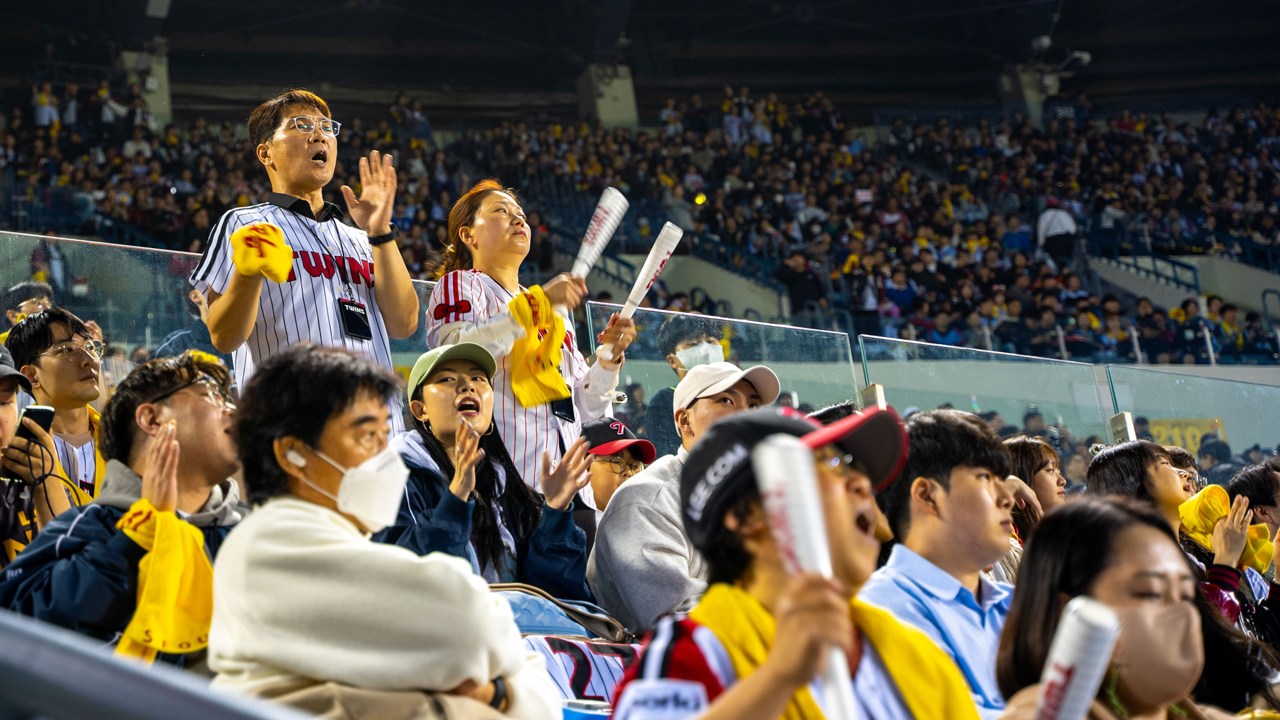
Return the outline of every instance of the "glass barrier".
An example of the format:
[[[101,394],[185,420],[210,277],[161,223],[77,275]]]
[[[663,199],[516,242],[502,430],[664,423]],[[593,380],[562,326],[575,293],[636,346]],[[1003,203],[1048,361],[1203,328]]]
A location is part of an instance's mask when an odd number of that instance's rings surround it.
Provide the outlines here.
[[[742,366],[767,365],[777,374],[781,382],[784,402],[807,411],[857,398],[856,376],[848,336],[843,333],[748,321],[639,308],[633,318],[639,329],[637,339],[629,349],[618,387],[628,395],[627,402],[615,407],[615,414],[624,418],[633,429],[651,439],[664,450],[675,451],[665,427],[647,427],[656,422],[671,424],[671,390],[679,379],[659,345],[660,338],[689,338],[704,335],[719,338],[725,358]],[[580,341],[584,354],[592,350],[585,345],[603,330],[611,314],[622,309],[619,305],[590,302],[586,305],[586,331]]]
[[[110,346],[104,365],[110,379],[118,381],[132,368],[130,357],[139,347],[156,356],[178,354],[189,347],[219,354],[212,345],[196,304],[189,296],[192,289],[187,279],[200,260],[196,254],[0,232],[0,290],[26,280],[39,279],[54,285],[56,303],[87,321],[99,323]],[[409,338],[391,341],[393,360],[397,373],[405,378],[419,354],[425,350],[425,323],[420,323],[419,331]],[[416,281],[415,286],[424,309],[434,283]]]
[[[1230,380],[1202,377],[1127,366],[1106,366],[1112,402],[1116,412],[1129,411],[1137,418],[1146,418],[1153,440],[1163,445],[1177,445],[1195,453],[1204,433],[1215,432],[1237,453],[1255,444],[1273,449],[1280,438],[1275,409],[1280,406],[1280,387]]]
[[[883,385],[886,401],[902,414],[912,407],[927,410],[946,405],[979,414],[997,413],[988,420],[1000,434],[1028,432],[1044,435],[1061,452],[1065,467],[1071,455],[1080,451],[1092,435],[1105,442],[1110,408],[1094,365],[877,337],[859,336],[863,362],[863,382]],[[1072,481],[1083,482],[1083,468],[1077,467],[1068,476]]]

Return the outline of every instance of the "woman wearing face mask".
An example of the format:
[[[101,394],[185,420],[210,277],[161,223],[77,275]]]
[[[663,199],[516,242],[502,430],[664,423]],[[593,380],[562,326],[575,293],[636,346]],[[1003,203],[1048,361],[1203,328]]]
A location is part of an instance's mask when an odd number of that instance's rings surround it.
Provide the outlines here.
[[[1057,452],[1044,440],[1036,436],[1016,435],[1003,441],[1010,454],[1012,465],[1012,474],[1021,479],[1033,490],[1041,509],[1045,513],[1066,502],[1066,480],[1061,471],[1061,464]],[[1038,522],[1038,518],[1021,506],[1015,506],[1012,512],[1016,531],[1023,544],[1029,539]]]
[[[378,365],[341,350],[301,342],[264,361],[243,391],[234,434],[254,512],[224,542],[214,569],[214,606],[208,660],[218,689],[277,700],[328,717],[492,717],[539,719],[559,716],[559,694],[538,657],[525,650],[509,605],[496,599],[466,561],[437,552],[422,556],[370,541],[368,535],[394,523],[409,472],[387,441],[390,402],[398,391],[397,379]]]
[[[1206,664],[1201,625],[1218,622],[1215,616],[1197,601],[1196,578],[1171,529],[1151,506],[1116,498],[1084,498],[1045,516],[1026,548],[1022,575],[1006,622],[997,659],[997,677],[1002,691],[1009,699],[1004,719],[1033,718],[1040,693],[1039,681],[1063,608],[1071,598],[1083,594],[1110,606],[1120,618],[1120,635],[1097,697],[1087,716],[1092,720],[1112,720],[1118,718],[1221,718],[1229,715],[1213,708],[1198,706],[1189,698]]]
[[[613,360],[588,363],[579,350],[569,315],[554,311],[557,307],[571,311],[582,302],[587,290],[584,280],[562,273],[541,286],[524,287],[518,273],[530,249],[528,223],[514,192],[491,179],[476,184],[456,202],[449,214],[448,229],[449,238],[426,314],[428,347],[467,342],[480,344],[499,361],[492,380],[495,391],[494,421],[522,481],[538,489],[543,452],[558,453],[579,438],[581,422],[608,414],[626,349],[635,336],[634,322],[614,316],[596,341],[613,346]],[[582,499],[594,508],[588,487]],[[570,397],[549,401],[567,389]]]
[[[587,481],[588,457],[585,439],[577,440],[552,473],[544,454],[541,475],[542,498],[519,478],[493,420],[494,391],[490,383],[496,364],[492,354],[477,344],[443,345],[420,356],[410,372],[408,398],[416,429],[396,437],[391,446],[409,466],[409,477],[395,522],[373,536],[375,541],[399,545],[422,555],[437,551],[466,559],[487,582],[522,582],[539,587],[554,596],[567,599],[591,600],[585,577],[587,554],[585,533],[573,524],[571,499]]]

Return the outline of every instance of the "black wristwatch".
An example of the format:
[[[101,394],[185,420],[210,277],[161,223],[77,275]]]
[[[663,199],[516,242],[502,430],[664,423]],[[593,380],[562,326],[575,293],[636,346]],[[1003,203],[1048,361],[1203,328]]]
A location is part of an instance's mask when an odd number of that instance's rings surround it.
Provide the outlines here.
[[[505,679],[501,676],[493,678],[492,683],[494,687],[494,693],[489,705],[495,709],[502,710],[508,696],[508,691]]]
[[[392,224],[388,233],[381,235],[373,236],[369,236],[368,240],[371,246],[379,246],[396,240],[400,235],[399,229],[396,225]]]

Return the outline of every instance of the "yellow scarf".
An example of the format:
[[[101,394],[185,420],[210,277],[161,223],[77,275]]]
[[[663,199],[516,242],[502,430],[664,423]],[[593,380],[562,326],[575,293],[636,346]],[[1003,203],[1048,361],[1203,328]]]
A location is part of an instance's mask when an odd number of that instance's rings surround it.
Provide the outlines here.
[[[522,406],[531,407],[570,397],[571,391],[559,371],[562,354],[562,345],[567,333],[564,320],[552,307],[542,288],[534,286],[510,300],[508,309],[526,331],[524,336],[516,341],[509,355],[509,364],[513,393]]]
[[[874,647],[912,716],[919,718],[946,718],[950,720],[975,720],[979,717],[966,682],[952,659],[920,632],[901,623],[889,613],[853,598],[850,604],[850,615],[855,625],[869,644]],[[726,584],[713,584],[688,616],[714,633],[725,648],[739,678],[746,677],[763,663],[769,652],[776,630],[775,619],[758,601],[742,589]],[[782,716],[783,720],[808,720],[825,718],[806,685],[795,693]]]
[[[204,550],[202,534],[196,527],[178,518],[175,513],[158,511],[147,499],[139,499],[116,524],[119,529],[148,551],[139,564],[137,608],[116,646],[115,654],[140,658],[149,663],[153,662],[158,652],[189,653],[206,647],[212,615],[212,567]]]
[[[1178,509],[1183,531],[1194,541],[1211,550],[1213,530],[1217,523],[1229,514],[1231,502],[1225,489],[1217,485],[1210,485],[1180,505]],[[1246,546],[1237,567],[1251,567],[1260,573],[1265,573],[1272,563],[1274,548],[1267,526],[1263,524],[1254,524],[1248,528]]]

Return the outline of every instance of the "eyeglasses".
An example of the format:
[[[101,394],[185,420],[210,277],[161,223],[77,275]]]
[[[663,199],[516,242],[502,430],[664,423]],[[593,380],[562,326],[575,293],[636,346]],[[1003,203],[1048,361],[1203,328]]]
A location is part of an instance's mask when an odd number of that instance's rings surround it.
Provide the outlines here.
[[[285,120],[285,127],[292,127],[304,134],[311,135],[318,125],[322,135],[329,137],[336,137],[339,133],[342,124],[329,118],[316,118],[308,116],[296,116]]]
[[[148,403],[156,403],[166,399],[180,391],[192,387],[196,387],[198,392],[205,400],[218,407],[232,410],[236,408],[235,400],[231,395],[224,391],[220,383],[212,377],[206,374],[201,374],[193,379],[146,401]]]
[[[608,457],[599,457],[593,458],[593,462],[608,463],[613,471],[621,475],[626,475],[631,476],[643,471],[646,467],[644,463],[637,461],[629,463],[619,456],[610,456]]]
[[[1196,472],[1192,470],[1177,469],[1180,475],[1191,482],[1194,491],[1198,491],[1203,489],[1206,485],[1206,478],[1200,475]]]
[[[853,477],[856,472],[866,476],[865,465],[856,460],[852,455],[830,451],[824,456],[817,457],[816,464],[820,467],[825,467],[843,477]]]
[[[89,340],[81,344],[69,343],[50,349],[39,356],[53,356],[60,360],[75,360],[77,355],[81,353],[96,361],[101,360],[104,352],[104,343],[94,340]]]

